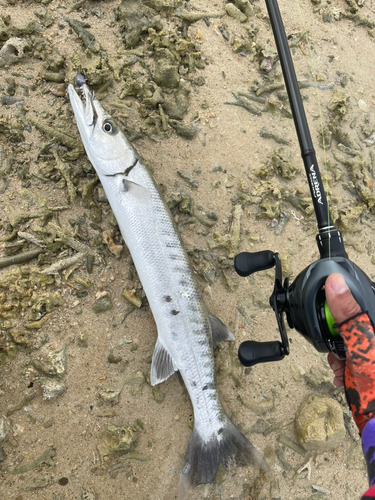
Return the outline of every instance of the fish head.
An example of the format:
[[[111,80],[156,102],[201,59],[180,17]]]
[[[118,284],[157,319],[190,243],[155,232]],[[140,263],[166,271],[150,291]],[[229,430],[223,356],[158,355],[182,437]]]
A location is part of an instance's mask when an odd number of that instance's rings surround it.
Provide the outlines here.
[[[124,170],[135,162],[137,157],[134,149],[122,132],[111,115],[107,113],[81,76],[77,76],[77,82],[83,94],[83,101],[78,95],[73,85],[69,84],[68,88],[69,96],[77,124],[86,152],[98,175],[102,174],[107,175],[115,175],[124,172]]]

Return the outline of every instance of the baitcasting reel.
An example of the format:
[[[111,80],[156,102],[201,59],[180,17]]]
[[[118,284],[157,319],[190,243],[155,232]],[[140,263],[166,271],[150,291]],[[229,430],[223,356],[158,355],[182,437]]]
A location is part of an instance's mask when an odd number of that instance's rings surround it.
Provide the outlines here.
[[[320,352],[331,352],[340,359],[345,358],[344,343],[334,326],[334,321],[330,313],[325,299],[324,284],[328,276],[335,272],[341,273],[353,295],[363,311],[367,312],[373,325],[375,325],[375,285],[361,269],[348,259],[340,232],[333,225],[314,150],[287,40],[278,5],[276,0],[265,0],[274,35],[297,134],[317,220],[319,233],[316,238],[320,254],[320,260],[312,263],[299,274],[290,286],[287,278],[282,284],[282,269],[279,255],[270,251],[264,251],[253,253],[244,252],[237,255],[234,262],[235,271],[241,276],[247,276],[255,272],[275,267],[275,281],[274,290],[270,298],[270,304],[275,313],[282,341],[259,342],[251,341],[242,342],[239,349],[239,359],[243,365],[249,366],[262,362],[281,360],[290,351],[283,316],[285,312],[289,327],[297,330]]]
[[[294,328],[300,333],[320,352],[332,352],[337,358],[345,359],[344,342],[336,329],[325,298],[324,284],[328,276],[333,272],[337,272],[343,275],[348,286],[362,310],[368,312],[370,318],[374,325],[375,314],[374,285],[363,271],[351,261],[344,257],[323,258],[312,263],[300,273],[290,286],[287,277],[282,284],[282,272],[279,254],[267,250],[254,253],[243,252],[237,255],[234,262],[236,272],[241,276],[248,276],[258,271],[275,267],[275,280],[274,289],[270,299],[270,304],[276,314],[276,318],[282,341],[257,342],[253,341],[244,341],[239,348],[238,355],[241,363],[245,366],[251,366],[261,362],[277,361],[282,359],[289,354],[289,344],[283,316],[285,312],[289,327]]]

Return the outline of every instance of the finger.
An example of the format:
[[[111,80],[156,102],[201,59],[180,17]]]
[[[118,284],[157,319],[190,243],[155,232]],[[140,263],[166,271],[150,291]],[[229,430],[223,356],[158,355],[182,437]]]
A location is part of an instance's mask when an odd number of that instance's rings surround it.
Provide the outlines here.
[[[345,367],[345,360],[338,359],[332,352],[329,352],[327,358],[328,362],[333,372],[335,372],[339,370],[340,369]]]
[[[325,283],[325,291],[327,303],[330,311],[336,323],[339,324],[343,322],[347,319],[359,313],[362,310],[355,300],[353,296],[345,282],[344,277],[338,273],[332,273],[327,279]]]
[[[346,363],[345,360],[340,360],[335,357],[331,351],[328,355],[328,362],[335,376],[334,377],[333,383],[335,387],[340,387],[344,386],[344,375]]]
[[[344,387],[344,380],[343,376],[341,377],[335,377],[333,381],[334,386],[337,387]]]

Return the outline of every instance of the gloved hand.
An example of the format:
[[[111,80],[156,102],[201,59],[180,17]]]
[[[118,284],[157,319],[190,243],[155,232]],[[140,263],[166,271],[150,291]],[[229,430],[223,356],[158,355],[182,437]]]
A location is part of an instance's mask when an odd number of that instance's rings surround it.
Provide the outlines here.
[[[328,307],[344,340],[346,351],[346,361],[337,360],[330,352],[328,360],[335,373],[335,378],[334,382],[336,386],[344,385],[349,404],[360,434],[368,421],[375,417],[375,339],[373,326],[366,312],[362,312],[346,284],[342,274],[334,273],[327,278],[325,285],[325,291]],[[343,371],[345,376],[342,381]]]

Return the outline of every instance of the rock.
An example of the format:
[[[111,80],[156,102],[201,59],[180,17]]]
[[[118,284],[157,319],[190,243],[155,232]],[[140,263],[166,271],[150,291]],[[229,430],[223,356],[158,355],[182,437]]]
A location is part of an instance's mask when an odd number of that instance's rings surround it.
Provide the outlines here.
[[[21,345],[28,347],[32,346],[32,342],[34,337],[34,332],[24,329],[15,329],[10,329],[9,333],[16,344]]]
[[[272,157],[272,164],[276,172],[282,177],[288,179],[295,177],[296,173],[299,173],[299,168],[292,165],[291,160],[292,154],[291,149],[287,146],[280,146],[275,148]]]
[[[189,105],[189,100],[188,98],[191,91],[191,86],[190,82],[183,82],[181,81],[178,89],[176,93],[173,97],[166,98],[162,106],[165,112],[169,117],[171,119],[182,120],[188,109]]]
[[[93,492],[84,490],[83,492],[82,490],[82,494],[81,496],[82,500],[96,500],[96,494]]]
[[[215,279],[216,273],[216,269],[212,262],[206,262],[199,272],[200,275],[209,283],[213,283]]]
[[[189,171],[183,170],[178,170],[177,173],[183,180],[187,182],[192,189],[196,189],[198,188],[198,184],[196,180],[194,178]],[[185,210],[185,212],[182,206],[181,209],[183,209],[179,211],[184,211],[184,213],[190,213]],[[192,211],[191,209],[190,214]]]
[[[114,242],[114,231],[112,230],[104,230],[102,234],[103,243],[106,244],[109,250],[115,257],[120,258],[123,249],[123,245],[119,245]]]
[[[194,138],[195,135],[197,130],[194,126],[190,124],[186,124],[177,120],[169,119],[169,125],[170,125],[175,129],[176,133],[182,137],[183,137],[190,140]]]
[[[241,10],[247,17],[252,17],[254,14],[254,10],[252,5],[249,0],[235,0],[235,2],[234,2],[237,8]]]
[[[23,58],[25,54],[25,50],[29,45],[25,39],[17,38],[10,38],[4,45],[0,51],[0,67],[7,66],[11,65],[18,62]]]
[[[299,443],[307,450],[322,452],[336,448],[342,442],[345,437],[346,433],[341,406],[338,402],[333,399],[310,395],[302,403],[297,413],[295,423],[295,430]]]
[[[333,378],[331,377],[326,376],[319,371],[319,370],[312,368],[311,368],[310,372],[303,375],[306,381],[306,382],[313,386],[315,388],[326,387],[330,389],[334,388],[333,383]]]
[[[231,291],[235,291],[238,287],[239,285],[238,281],[234,278],[234,272],[229,271],[225,269],[222,269],[223,281],[226,288]]]
[[[131,393],[135,398],[139,398],[141,396],[144,384],[146,383],[146,378],[142,371],[138,370],[138,371],[132,373],[127,376],[124,382],[124,384],[128,385],[130,387]]]
[[[52,401],[56,399],[65,389],[65,385],[62,383],[52,379],[44,379],[40,381],[40,382],[43,392],[43,399]]]
[[[173,89],[179,87],[180,77],[178,70],[178,65],[170,64],[168,60],[160,59],[155,66],[154,79],[157,84],[163,87],[169,88]]]
[[[102,433],[101,437],[102,441],[108,452],[112,453],[120,451],[125,452],[132,450],[134,446],[134,441],[136,440],[136,436],[130,426],[117,426],[112,424],[108,424],[107,429]]]
[[[112,309],[113,305],[110,297],[108,293],[97,298],[93,306],[93,309],[95,313],[99,314],[103,312],[105,312]]]
[[[274,409],[274,400],[272,399],[265,399],[259,402],[251,400],[251,399],[244,397],[242,397],[238,396],[238,398],[243,405],[247,408],[249,409],[257,415],[260,416]]]
[[[120,396],[121,390],[119,389],[113,388],[107,387],[109,388],[105,388],[98,393],[100,397],[105,403],[109,403],[113,405],[118,403],[119,399],[119,394]]]
[[[86,348],[88,347],[88,343],[86,334],[84,332],[80,332],[77,337],[77,344],[79,347]]]
[[[161,391],[161,389],[157,386],[152,386],[152,394],[154,399],[157,403],[161,403],[164,401],[165,397],[165,393]]]
[[[263,434],[269,427],[269,423],[263,419],[258,419],[253,425],[250,429],[249,432],[250,434],[254,433],[259,434]]]
[[[358,106],[362,111],[366,113],[369,112],[369,108],[370,109],[368,105],[363,99],[359,99],[358,102]]]
[[[36,459],[32,461],[28,461],[10,472],[11,475],[23,474],[30,471],[38,468],[44,464],[50,466],[54,465],[53,459],[56,455],[56,450],[53,448],[49,448],[41,455]]]
[[[142,298],[137,294],[135,289],[124,288],[121,294],[123,297],[136,307],[140,308],[142,304]]]
[[[50,13],[44,8],[43,7],[39,7],[34,10],[34,14],[38,17],[41,23],[44,27],[48,27],[52,25],[54,23],[54,19]]]
[[[226,5],[226,10],[227,14],[240,22],[244,22],[247,20],[247,16],[237,8],[234,4],[230,3],[229,3],[227,4]]]
[[[62,348],[54,350],[49,352],[46,356],[38,358],[32,360],[33,365],[37,370],[50,377],[62,378],[65,373],[66,369],[66,364],[67,358],[66,354],[67,350],[67,346],[63,346]]]
[[[116,364],[122,361],[122,357],[120,356],[115,356],[117,355],[113,354],[113,351],[111,350],[108,355],[107,358],[107,362],[112,364]]]
[[[4,416],[3,415],[0,419],[0,443],[2,443],[9,435],[11,431],[12,427],[10,421]]]

